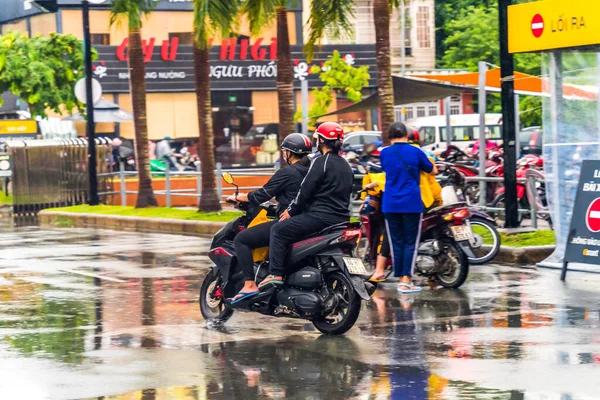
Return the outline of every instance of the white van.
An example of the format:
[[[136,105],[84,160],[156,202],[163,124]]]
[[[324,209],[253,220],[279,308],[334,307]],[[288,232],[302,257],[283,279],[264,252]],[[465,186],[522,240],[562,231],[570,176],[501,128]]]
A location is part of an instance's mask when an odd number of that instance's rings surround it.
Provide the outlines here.
[[[442,150],[446,149],[446,115],[418,118],[406,121],[407,125],[411,126],[418,130],[424,149],[433,150]],[[457,115],[451,115],[452,137],[452,143],[456,146],[462,149],[466,149],[476,141],[479,137],[479,114],[461,114]],[[488,130],[487,138],[500,144],[502,137],[502,114],[486,114],[485,119],[486,127]]]

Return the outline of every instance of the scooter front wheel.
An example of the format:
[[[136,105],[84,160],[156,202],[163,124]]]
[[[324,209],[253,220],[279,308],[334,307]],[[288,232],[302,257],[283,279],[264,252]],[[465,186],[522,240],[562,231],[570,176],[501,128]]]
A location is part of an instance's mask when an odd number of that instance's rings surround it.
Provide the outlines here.
[[[470,264],[477,265],[481,265],[489,262],[495,258],[500,251],[501,241],[500,235],[496,228],[495,224],[485,219],[477,217],[472,217],[470,223],[473,232],[476,237],[478,248],[471,247],[471,249],[475,255],[475,257],[469,257]]]
[[[202,316],[207,320],[221,322],[225,322],[232,316],[234,311],[228,307],[225,303],[224,291],[222,286],[221,277],[215,274],[214,270],[211,270],[205,278],[202,284],[199,297],[200,309]]]

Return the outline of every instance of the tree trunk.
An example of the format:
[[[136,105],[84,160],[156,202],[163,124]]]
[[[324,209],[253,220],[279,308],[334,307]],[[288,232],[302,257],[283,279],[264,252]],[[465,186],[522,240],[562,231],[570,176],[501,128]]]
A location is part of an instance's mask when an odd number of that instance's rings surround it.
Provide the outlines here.
[[[221,211],[221,204],[217,194],[214,170],[215,166],[214,153],[214,139],[212,117],[211,90],[210,85],[210,66],[209,62],[210,52],[208,48],[199,49],[197,45],[194,48],[195,91],[196,89],[198,115],[200,132],[199,138],[198,152],[201,164],[201,169],[202,185],[199,206],[200,211],[208,212]]]
[[[139,186],[136,208],[154,207],[158,205],[155,197],[153,191],[149,162],[147,117],[146,98],[145,71],[144,59],[140,29],[130,29],[128,35],[129,59],[128,63],[130,75],[129,81],[134,120],[135,144]]]
[[[391,72],[390,31],[390,11],[389,0],[374,0],[373,7],[374,19],[376,34],[376,61],[378,72],[378,85],[379,107],[382,136],[384,145],[389,145],[388,132],[390,126],[394,121],[394,101],[393,84]]]
[[[286,136],[294,132],[294,102],[293,79],[293,71],[290,48],[286,7],[277,7],[277,84],[279,111],[279,128],[278,143],[281,143]],[[280,163],[283,164],[283,160],[280,156]]]

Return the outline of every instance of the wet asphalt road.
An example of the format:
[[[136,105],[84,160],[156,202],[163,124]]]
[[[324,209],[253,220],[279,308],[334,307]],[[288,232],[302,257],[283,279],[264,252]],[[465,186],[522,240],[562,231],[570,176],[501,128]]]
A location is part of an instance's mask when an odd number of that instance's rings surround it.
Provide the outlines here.
[[[209,264],[206,255],[209,240],[189,237],[71,229],[49,230],[24,228],[0,231],[0,399],[145,399],[498,399],[600,399],[600,275],[570,272],[567,285],[560,283],[557,272],[519,269],[498,266],[474,267],[468,284],[458,291],[426,289],[421,296],[399,297],[393,284],[386,284],[364,308],[356,327],[343,337],[323,337],[304,321],[265,317],[255,314],[238,313],[223,327],[207,326],[198,312],[198,289]]]

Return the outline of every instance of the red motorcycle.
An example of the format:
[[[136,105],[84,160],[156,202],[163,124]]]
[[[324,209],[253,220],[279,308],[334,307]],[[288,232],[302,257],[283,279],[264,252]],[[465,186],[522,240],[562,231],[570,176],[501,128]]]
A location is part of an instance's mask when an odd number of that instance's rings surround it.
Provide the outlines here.
[[[524,156],[516,162],[518,168],[516,173],[517,179],[525,179],[527,175],[527,171],[531,169],[543,169],[543,158],[530,154]],[[530,205],[527,194],[527,184],[522,182],[517,182],[517,195],[519,208],[528,210],[530,209]],[[496,190],[494,199],[492,203],[492,207],[504,209],[505,207],[505,187],[501,187]],[[537,185],[536,189],[541,198],[545,199],[546,195],[545,184],[542,182]],[[503,214],[497,212],[496,219],[497,222],[502,225],[504,224]],[[519,223],[523,220],[524,216],[523,214],[519,213]]]

